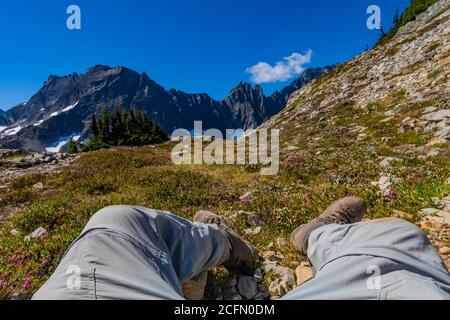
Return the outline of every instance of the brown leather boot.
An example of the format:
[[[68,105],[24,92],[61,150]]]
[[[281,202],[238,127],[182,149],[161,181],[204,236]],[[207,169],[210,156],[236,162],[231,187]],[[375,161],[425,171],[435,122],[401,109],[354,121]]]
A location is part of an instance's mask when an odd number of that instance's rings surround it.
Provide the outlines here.
[[[255,247],[251,245],[234,232],[227,224],[224,218],[208,211],[198,211],[195,215],[193,219],[194,222],[198,222],[206,224],[214,224],[218,226],[220,231],[228,242],[230,249],[230,254],[227,260],[222,263],[225,267],[231,271],[239,271],[250,275],[253,274],[255,263],[260,259]]]
[[[300,226],[293,231],[291,235],[291,241],[294,248],[304,255],[307,255],[308,243],[308,238],[312,231],[322,226],[329,224],[352,224],[361,221],[367,210],[364,202],[361,198],[355,197],[345,197],[334,202],[320,215],[306,224]]]

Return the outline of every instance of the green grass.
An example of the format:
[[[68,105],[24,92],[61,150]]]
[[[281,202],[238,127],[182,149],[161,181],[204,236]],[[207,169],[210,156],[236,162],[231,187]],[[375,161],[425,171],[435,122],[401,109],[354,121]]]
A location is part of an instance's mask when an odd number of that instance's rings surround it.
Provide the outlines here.
[[[433,69],[428,76],[428,78],[434,78],[434,79],[438,77],[442,72],[442,69],[438,68],[434,69]]]
[[[189,219],[198,209],[208,209],[230,217],[241,210],[252,213],[263,227],[260,234],[246,237],[261,251],[265,251],[268,244],[280,236],[288,241],[290,232],[297,226],[320,214],[334,200],[345,195],[357,195],[363,197],[369,205],[369,217],[376,218],[391,216],[393,209],[403,210],[416,218],[418,209],[432,205],[431,197],[444,197],[450,190],[445,181],[450,174],[445,155],[418,161],[414,156],[396,155],[388,144],[381,144],[381,136],[391,134],[395,144],[424,144],[427,138],[412,131],[399,135],[396,125],[380,125],[383,104],[375,103],[364,111],[356,111],[350,103],[339,106],[328,115],[336,117],[334,124],[310,125],[308,117],[295,119],[300,126],[293,132],[285,131],[281,140],[302,147],[299,151],[282,152],[279,175],[271,177],[259,176],[260,166],[243,165],[239,166],[196,165],[174,166],[170,159],[171,143],[157,147],[119,148],[82,154],[78,160],[59,174],[33,175],[15,180],[7,190],[0,191],[1,208],[24,205],[24,209],[15,214],[3,225],[0,237],[0,297],[7,298],[19,293],[29,296],[42,285],[56,267],[62,254],[95,212],[105,206],[117,204],[132,204],[171,211]],[[395,199],[385,199],[370,182],[379,179],[378,157],[382,154],[401,156],[404,160],[393,166],[393,172],[406,182],[397,186]],[[303,259],[287,244],[276,249],[287,256],[282,265],[293,266]],[[26,242],[22,238],[39,227],[43,227],[49,232],[46,237]],[[231,223],[243,235],[244,229],[255,226],[245,219],[237,218]],[[357,134],[351,132],[355,124],[366,127],[367,141],[356,141]],[[219,268],[210,275],[214,281],[222,281],[226,274]],[[250,190],[255,191],[249,201],[241,202],[238,197]],[[31,187],[37,182],[43,182],[46,190],[38,191]],[[21,288],[26,278],[32,280],[29,288]],[[9,231],[14,228],[20,232],[19,236],[12,236]],[[368,141],[379,147],[370,150]],[[341,125],[343,130],[332,132]]]
[[[400,101],[407,97],[407,91],[403,88],[401,88],[399,89],[393,93],[393,97],[398,101]]]
[[[422,145],[426,144],[428,140],[427,137],[420,133],[413,130],[409,130],[399,134],[398,142],[401,144],[405,144]]]

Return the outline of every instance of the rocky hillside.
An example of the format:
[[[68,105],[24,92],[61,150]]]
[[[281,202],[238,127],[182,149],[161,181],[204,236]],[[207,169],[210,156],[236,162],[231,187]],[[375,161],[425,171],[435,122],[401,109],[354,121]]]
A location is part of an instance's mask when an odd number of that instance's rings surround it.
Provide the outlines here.
[[[393,124],[400,126],[399,119],[406,123],[409,129],[430,134],[436,138],[449,139],[448,123],[450,103],[450,88],[448,84],[450,69],[450,21],[448,8],[450,4],[448,0],[436,3],[416,19],[400,29],[394,38],[386,44],[360,55],[292,94],[285,110],[272,118],[263,127],[281,128],[286,134],[285,143],[294,142],[296,136],[302,135],[304,131],[292,129],[302,122],[307,122],[312,127],[319,123],[322,129],[336,125],[336,112],[342,110],[353,114],[355,120],[346,124],[347,128],[355,132],[364,128],[354,128],[360,116],[368,113],[385,117],[381,119],[387,128]],[[408,119],[404,120],[408,115],[415,116]],[[422,117],[421,112],[430,114]],[[430,121],[435,124],[427,126]]]
[[[119,107],[126,108],[138,108],[145,112],[169,134],[177,128],[193,129],[194,120],[203,120],[203,129],[216,128],[224,131],[229,128],[254,128],[282,109],[285,105],[290,94],[318,76],[331,69],[331,67],[309,69],[305,72],[289,86],[269,97],[265,96],[260,86],[253,87],[247,83],[240,83],[223,101],[217,101],[205,94],[189,94],[173,89],[168,91],[147,76],[123,67],[112,68],[99,65],[90,69],[84,74],[74,74],[62,77],[50,76],[42,88],[26,103],[21,104],[0,115],[0,146],[7,148],[19,148],[27,150],[42,151],[47,147],[53,148],[72,137],[83,140],[87,138],[87,120],[95,113],[99,113],[103,109],[112,110]]]

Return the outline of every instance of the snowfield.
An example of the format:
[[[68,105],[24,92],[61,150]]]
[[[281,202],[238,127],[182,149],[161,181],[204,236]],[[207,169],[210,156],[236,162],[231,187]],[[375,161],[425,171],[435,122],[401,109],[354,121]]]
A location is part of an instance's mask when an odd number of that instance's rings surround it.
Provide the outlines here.
[[[72,105],[70,105],[62,110],[61,112],[66,112],[71,110],[78,105],[78,101]]]
[[[75,133],[73,134],[68,136],[64,136],[60,137],[53,143],[49,146],[45,148],[47,152],[52,153],[56,153],[60,152],[61,148],[70,141],[71,137],[74,141],[78,141],[80,137],[80,135],[79,133]]]
[[[36,127],[40,125],[45,121],[43,120],[39,120],[38,122],[33,125]]]
[[[11,136],[16,134],[22,129],[24,128],[21,126],[16,126],[18,127],[14,127],[6,130],[2,133],[2,135]]]

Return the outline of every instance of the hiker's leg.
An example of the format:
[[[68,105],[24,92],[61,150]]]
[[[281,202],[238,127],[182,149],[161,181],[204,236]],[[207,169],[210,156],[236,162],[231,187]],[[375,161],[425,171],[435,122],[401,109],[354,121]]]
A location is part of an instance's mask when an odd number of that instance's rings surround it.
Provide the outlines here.
[[[124,206],[113,206],[102,209],[91,218],[83,232],[67,251],[55,272],[49,280],[35,295],[34,299],[178,299],[182,299],[181,283],[206,270],[219,264],[229,257],[229,244],[214,225],[194,224],[187,220],[169,213],[140,207]],[[80,271],[81,288],[77,291],[77,283],[72,276],[78,274],[72,270]]]
[[[314,230],[309,237],[307,254],[315,272],[315,278],[298,287],[283,298],[288,299],[429,299],[450,298],[450,277],[445,266],[427,238],[419,228],[412,224],[398,219],[382,219],[347,225],[330,224]]]

